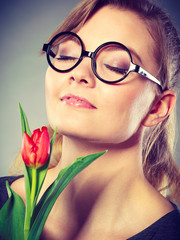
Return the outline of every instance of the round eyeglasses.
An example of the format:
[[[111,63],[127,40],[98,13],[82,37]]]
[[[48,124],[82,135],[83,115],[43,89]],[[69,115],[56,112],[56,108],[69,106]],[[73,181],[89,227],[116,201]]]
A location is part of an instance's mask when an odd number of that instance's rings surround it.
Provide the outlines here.
[[[46,52],[47,60],[49,64],[52,68],[58,72],[67,72],[75,68],[82,61],[84,57],[90,57],[92,69],[96,77],[100,80],[106,83],[116,83],[121,81],[126,78],[129,73],[133,71],[138,73],[159,85],[161,87],[161,82],[145,70],[139,66],[133,63],[132,57],[130,52],[127,47],[122,44],[118,42],[113,41],[104,43],[97,48],[94,52],[91,52],[84,50],[84,46],[82,40],[78,35],[73,32],[62,32],[53,37],[52,39],[48,44],[44,44],[42,50]]]

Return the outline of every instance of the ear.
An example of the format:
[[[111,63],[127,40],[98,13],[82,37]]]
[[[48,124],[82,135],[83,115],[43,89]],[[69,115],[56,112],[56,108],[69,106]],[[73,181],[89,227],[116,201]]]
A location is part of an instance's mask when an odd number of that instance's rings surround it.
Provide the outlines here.
[[[175,105],[176,100],[176,96],[174,91],[170,90],[166,90],[168,91],[164,91],[160,98],[159,98],[157,102],[155,102],[151,109],[144,120],[143,119],[142,125],[147,127],[151,127],[163,121],[172,111]]]

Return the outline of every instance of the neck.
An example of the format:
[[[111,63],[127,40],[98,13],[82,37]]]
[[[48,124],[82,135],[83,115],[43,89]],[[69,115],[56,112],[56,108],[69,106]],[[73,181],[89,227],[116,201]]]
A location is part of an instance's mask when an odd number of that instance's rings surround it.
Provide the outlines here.
[[[127,144],[115,144],[117,145],[101,144],[84,141],[67,137],[63,137],[62,153],[61,160],[57,166],[54,170],[57,173],[71,163],[76,159],[80,157],[99,152],[106,150],[109,150],[104,155],[97,159],[89,166],[76,176],[76,177],[73,181],[74,185],[79,189],[84,185],[85,186],[88,182],[88,185],[92,184],[96,189],[96,191],[101,191],[114,177],[119,176],[122,178],[121,181],[122,185],[134,178],[141,176],[143,176],[142,169],[141,145],[139,141],[128,143],[130,147],[127,147]],[[95,185],[92,183],[96,183]]]
[[[154,209],[156,202],[152,201],[152,195],[155,196],[155,200],[160,198],[144,178],[142,167],[141,146],[141,141],[134,141],[134,144],[125,145],[127,144],[116,145],[100,144],[64,137],[62,148],[62,157],[57,167],[49,171],[47,179],[50,179],[46,183],[46,188],[53,181],[54,181],[59,171],[71,163],[77,158],[98,152],[108,149],[108,152],[97,159],[89,166],[77,175],[66,188],[57,200],[45,228],[45,232],[52,232],[51,226],[54,230],[54,225],[57,225],[56,229],[59,229],[57,234],[60,234],[62,229],[68,229],[69,234],[67,239],[74,239],[74,235],[82,231],[82,239],[86,236],[87,232],[92,230],[89,226],[93,223],[92,227],[96,232],[96,227],[101,225],[103,230],[117,221],[122,228],[117,230],[120,232],[125,231],[131,219],[132,213],[136,216],[144,216],[145,212],[139,214],[139,210],[142,209],[148,210],[152,204]],[[160,217],[164,209],[160,214],[149,220],[147,218],[147,225],[154,221],[157,216]],[[136,224],[132,223],[132,236],[138,230],[133,228]],[[99,216],[103,216],[101,220],[102,224],[99,224]],[[142,219],[137,220],[142,223],[144,223]],[[129,234],[125,232],[126,239]],[[159,209],[159,205],[156,209]]]

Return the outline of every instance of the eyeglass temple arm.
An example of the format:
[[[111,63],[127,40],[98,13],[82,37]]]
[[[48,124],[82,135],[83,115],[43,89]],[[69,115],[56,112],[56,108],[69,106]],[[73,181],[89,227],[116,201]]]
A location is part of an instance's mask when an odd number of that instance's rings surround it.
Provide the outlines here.
[[[43,51],[47,53],[47,51],[49,55],[54,58],[56,56],[53,51],[50,50],[49,52],[49,44],[44,44],[42,50]]]
[[[132,64],[131,69],[131,71],[134,71],[138,73],[152,81],[159,85],[161,88],[161,84],[160,81],[145,70],[139,66],[134,64]]]

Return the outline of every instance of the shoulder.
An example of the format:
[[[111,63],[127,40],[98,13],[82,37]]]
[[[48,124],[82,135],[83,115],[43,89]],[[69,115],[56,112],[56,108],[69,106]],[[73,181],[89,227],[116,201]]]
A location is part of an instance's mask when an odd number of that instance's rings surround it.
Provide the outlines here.
[[[21,184],[20,185],[22,188],[23,182],[23,177],[22,175],[20,176],[10,176],[0,177],[0,209],[2,208],[5,203],[8,199],[8,195],[6,187],[6,182],[7,180],[12,189],[20,195],[18,191],[17,192],[18,188],[17,185]]]
[[[162,240],[166,239],[171,240],[179,240],[180,232],[180,212],[178,208],[176,208],[176,209],[172,211],[164,216],[147,228],[138,234],[128,239],[131,240],[140,240],[138,239],[145,240]]]

